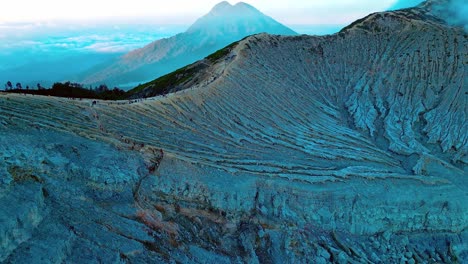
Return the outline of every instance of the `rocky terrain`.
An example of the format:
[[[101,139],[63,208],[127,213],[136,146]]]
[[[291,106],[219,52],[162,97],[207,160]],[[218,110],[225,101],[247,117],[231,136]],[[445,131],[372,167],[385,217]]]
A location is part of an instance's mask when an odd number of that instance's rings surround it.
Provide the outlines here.
[[[176,75],[166,90],[175,92],[153,98],[106,102],[12,94],[0,95],[0,244],[0,262],[9,263],[155,263],[466,263],[468,259],[468,238],[467,170],[468,135],[467,108],[468,35],[462,27],[449,25],[432,8],[446,1],[427,1],[416,8],[372,14],[350,25],[337,34],[323,37],[299,36],[253,35],[214,55],[204,67],[189,66],[195,70]],[[158,81],[141,88],[138,95],[145,96],[163,82]]]
[[[289,35],[297,35],[294,31],[262,13],[251,5],[241,2],[234,5],[224,1],[218,4],[207,14],[200,18],[188,29],[184,32],[171,37],[155,41],[142,48],[134,50],[122,56],[114,62],[97,67],[91,71],[84,73],[82,78],[78,79],[80,83],[97,85],[105,83],[112,87],[128,88],[171,72],[186,65],[201,59],[233,42],[253,34],[262,33]]]

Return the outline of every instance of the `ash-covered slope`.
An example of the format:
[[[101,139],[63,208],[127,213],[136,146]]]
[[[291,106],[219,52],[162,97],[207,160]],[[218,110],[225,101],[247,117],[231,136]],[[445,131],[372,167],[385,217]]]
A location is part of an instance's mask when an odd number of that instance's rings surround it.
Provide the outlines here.
[[[466,229],[468,225],[467,183],[467,35],[462,28],[448,26],[427,7],[370,15],[335,35],[324,37],[282,37],[263,34],[249,37],[209,60],[205,66],[183,77],[176,88],[179,92],[144,100],[93,103],[56,98],[13,95],[0,95],[0,150],[5,156],[0,163],[3,182],[0,186],[0,204],[6,213],[0,214],[1,232],[0,260],[18,263],[40,258],[66,262],[162,262],[177,261],[187,263],[213,262],[318,263],[395,263],[466,262],[468,257]]]
[[[247,4],[242,2],[232,5],[225,1],[218,4],[207,14],[199,19],[185,32],[172,37],[155,41],[142,48],[127,53],[114,63],[95,69],[79,81],[85,84],[96,84],[105,83],[110,86],[127,87],[133,87],[138,84],[166,74],[200,59],[233,42],[253,34],[265,32],[273,34],[296,35],[295,32]]]
[[[336,111],[335,116],[346,119],[351,128],[369,134],[383,149],[387,148],[394,152],[407,155],[414,153],[430,153],[433,149],[426,146],[438,142],[442,151],[451,153],[450,161],[463,167],[467,163],[466,133],[459,133],[466,131],[466,106],[467,34],[461,27],[450,27],[437,12],[432,12],[433,4],[441,4],[436,1],[427,1],[416,8],[372,14],[349,25],[338,34],[324,37],[301,36],[295,37],[285,37],[266,35],[256,35],[217,52],[223,56],[212,56],[168,75],[170,82],[161,84],[161,78],[134,89],[134,98],[152,96],[162,88],[168,92],[203,86],[213,82],[217,90],[226,90],[244,96],[243,100],[234,100],[241,110],[250,105],[249,98],[258,100],[257,93],[266,93],[265,97],[288,97],[280,103],[290,109],[305,107],[297,97],[314,102],[325,110]],[[440,120],[444,123],[445,131],[441,131]],[[224,99],[232,100],[231,94]],[[245,82],[245,87],[238,87]]]

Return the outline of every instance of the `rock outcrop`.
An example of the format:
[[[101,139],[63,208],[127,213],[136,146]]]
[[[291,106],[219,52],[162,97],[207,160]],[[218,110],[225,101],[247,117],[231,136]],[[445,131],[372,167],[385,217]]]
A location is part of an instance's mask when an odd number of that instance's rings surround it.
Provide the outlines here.
[[[467,239],[468,214],[467,193],[467,72],[468,36],[462,27],[449,26],[425,4],[413,9],[373,14],[351,25],[338,34],[322,37],[303,36],[289,37],[261,34],[242,40],[199,72],[193,73],[169,94],[153,98],[97,103],[59,98],[0,94],[0,171],[1,175],[0,196],[0,260],[6,263],[27,262],[88,262],[279,263],[463,263],[468,260]]]

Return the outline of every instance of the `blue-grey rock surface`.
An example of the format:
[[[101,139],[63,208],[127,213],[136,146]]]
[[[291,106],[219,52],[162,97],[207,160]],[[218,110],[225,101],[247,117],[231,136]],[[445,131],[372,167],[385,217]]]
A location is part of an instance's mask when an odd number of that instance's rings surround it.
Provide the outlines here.
[[[0,263],[375,263],[464,263],[468,262],[467,231],[468,221],[467,168],[468,134],[467,109],[468,34],[459,26],[449,25],[432,10],[433,0],[412,9],[373,14],[351,25],[338,34],[322,37],[303,36],[287,37],[262,34],[244,39],[214,61],[204,60],[208,68],[196,73],[172,94],[141,100],[112,102],[80,100],[0,93]]]

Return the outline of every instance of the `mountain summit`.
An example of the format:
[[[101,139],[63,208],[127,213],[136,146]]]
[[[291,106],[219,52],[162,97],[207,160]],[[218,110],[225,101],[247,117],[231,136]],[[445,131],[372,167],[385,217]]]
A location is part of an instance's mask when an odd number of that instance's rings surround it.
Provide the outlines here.
[[[243,2],[240,2],[235,5],[231,5],[228,1],[223,1],[213,7],[211,11],[206,16],[220,15],[225,16],[231,15],[235,13],[232,12],[236,10],[239,11],[244,11],[249,10],[254,11],[258,13],[259,11],[255,8],[250,5]]]
[[[214,6],[210,12],[196,21],[187,31],[172,37],[155,41],[142,48],[130,52],[111,64],[96,69],[80,81],[85,84],[94,84],[105,83],[112,86],[129,87],[158,77],[201,59],[231,43],[253,34],[262,33],[285,35],[296,35],[297,33],[264,14],[251,5],[241,2],[233,5],[225,1]]]
[[[218,4],[206,15],[197,20],[188,30],[189,33],[194,32],[214,33],[216,31],[221,34],[238,34],[249,35],[264,32],[285,35],[295,35],[295,32],[262,13],[254,7],[243,2],[232,5],[225,1]]]

